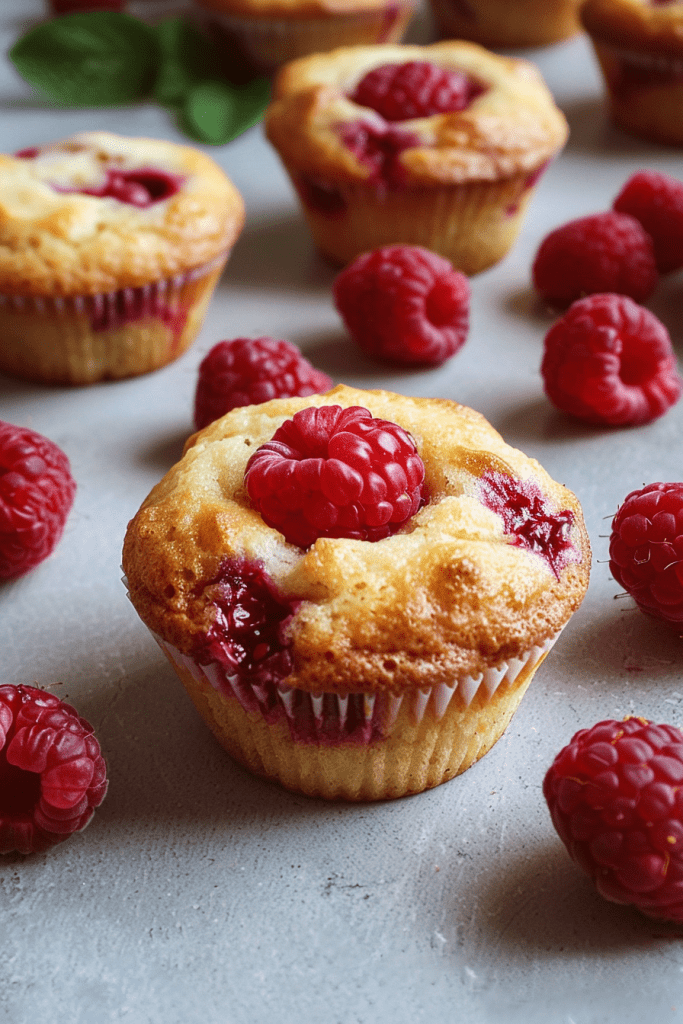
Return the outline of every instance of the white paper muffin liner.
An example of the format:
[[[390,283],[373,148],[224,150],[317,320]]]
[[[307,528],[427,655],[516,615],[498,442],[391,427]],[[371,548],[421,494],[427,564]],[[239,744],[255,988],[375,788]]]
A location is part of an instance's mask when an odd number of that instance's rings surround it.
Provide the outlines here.
[[[428,688],[396,694],[385,692],[374,694],[345,694],[327,693],[315,695],[299,689],[271,683],[263,685],[232,675],[216,662],[201,665],[150,630],[162,650],[174,665],[190,674],[196,682],[208,685],[229,700],[235,699],[247,714],[260,713],[269,724],[286,720],[293,742],[320,742],[326,744],[348,740],[366,742],[388,736],[402,708],[406,708],[413,725],[419,726],[428,711],[440,722],[457,693],[467,708],[477,695],[489,702],[497,691],[513,684],[522,673],[530,673],[554,645],[561,631],[541,645],[532,647],[523,657],[506,661],[475,676],[463,676],[450,684],[442,683]]]

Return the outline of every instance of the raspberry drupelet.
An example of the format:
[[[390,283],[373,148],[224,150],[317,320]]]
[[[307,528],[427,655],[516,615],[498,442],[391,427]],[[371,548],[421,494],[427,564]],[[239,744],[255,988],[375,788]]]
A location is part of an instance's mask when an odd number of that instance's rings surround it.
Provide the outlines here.
[[[683,923],[683,733],[674,726],[654,723],[636,716],[621,721],[607,720],[577,732],[568,745],[561,750],[545,776],[543,791],[555,828],[573,860],[590,876],[602,896],[616,903],[633,905],[648,916]]]
[[[328,391],[334,384],[328,375],[314,367],[291,342],[266,337],[252,338],[239,338],[222,341],[213,346],[200,364],[194,406],[194,420],[197,429],[201,429],[233,408],[260,403],[275,398],[311,395]]]
[[[47,438],[31,430],[0,421],[0,580],[18,577],[34,568],[50,554],[60,539],[73,502],[76,485],[71,473],[68,458],[60,448]]]
[[[683,182],[664,174],[652,171],[641,171],[630,177],[613,203],[614,210],[631,215],[637,219],[653,239],[656,262],[660,273],[667,273],[683,268]]]
[[[598,294],[576,301],[546,335],[541,370],[546,394],[556,407],[589,423],[613,426],[640,425],[651,421],[665,413],[680,397],[682,387],[669,335],[663,324],[649,311],[623,295]]]
[[[424,466],[410,435],[396,424],[374,417],[363,407],[322,406],[300,410],[277,430],[270,441],[258,448],[247,464],[244,482],[250,498],[267,524],[279,530],[290,543],[306,549],[319,537],[340,537],[376,541],[394,534],[416,513],[426,500],[423,490]]]
[[[469,327],[470,285],[465,275],[453,269],[449,261],[419,246],[395,245],[380,248],[360,256],[337,276],[333,286],[334,301],[354,341],[369,355],[397,363],[424,365],[439,365],[459,351],[466,340]]]
[[[638,220],[626,213],[611,211],[573,220],[559,227],[546,236],[539,247],[532,269],[533,284],[544,299],[558,306],[567,305],[585,295],[608,292],[626,295],[638,302],[644,302],[653,292],[659,280],[652,239]]]
[[[634,599],[641,610],[672,625],[679,630],[683,628],[683,482],[660,483],[656,482],[628,494],[613,519],[609,548],[611,572],[615,579]]]
[[[107,792],[106,766],[92,728],[73,708],[52,694],[31,686],[2,685],[0,689],[0,853],[18,852],[24,854],[43,851],[85,828]]]

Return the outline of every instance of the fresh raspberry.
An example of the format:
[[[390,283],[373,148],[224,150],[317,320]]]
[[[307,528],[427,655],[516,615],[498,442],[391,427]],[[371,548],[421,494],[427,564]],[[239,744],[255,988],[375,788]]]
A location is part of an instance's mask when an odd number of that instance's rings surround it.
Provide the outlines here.
[[[683,482],[665,483],[657,482],[628,494],[613,520],[609,548],[611,572],[615,579],[634,599],[643,612],[680,627],[683,622]]]
[[[72,505],[76,487],[66,455],[50,440],[31,430],[0,421],[0,580],[20,576],[36,566],[51,553],[61,536]]]
[[[625,213],[605,212],[571,221],[551,232],[541,243],[534,262],[532,272],[534,286],[545,299],[558,305],[565,305],[585,295],[604,292],[612,292],[627,295],[639,302],[645,301],[653,292],[658,280],[652,239],[637,219]]]
[[[356,258],[336,279],[333,285],[333,294],[336,306],[355,342],[369,355],[405,364],[439,365],[458,351],[466,341],[469,325],[470,286],[467,278],[443,258],[419,246],[393,245],[379,248]]]
[[[608,720],[579,731],[558,755],[545,776],[543,790],[555,828],[571,856],[591,878],[602,896],[617,903],[632,904],[649,916],[683,923],[683,733],[673,725],[655,724],[643,718],[630,717],[622,721]]]
[[[282,595],[261,563],[242,558],[230,560],[222,566],[217,578],[204,587],[202,597],[206,603],[210,622],[201,649],[197,652],[199,662],[216,661],[230,674],[262,684],[281,680],[292,671],[293,661],[286,636],[286,628],[299,604]]]
[[[31,686],[1,685],[0,690],[0,853],[18,852],[25,854],[44,850],[64,840],[87,825],[107,792],[106,766],[92,728],[72,707],[51,694]]]
[[[304,396],[327,392],[333,385],[331,378],[311,364],[291,342],[265,337],[255,339],[240,338],[218,342],[200,363],[195,400],[194,418],[197,429],[201,429],[234,408],[285,397]]]
[[[643,424],[659,417],[680,398],[681,384],[669,335],[663,324],[649,311],[625,296],[604,294],[590,296],[573,303],[567,313],[555,323],[546,336],[541,371],[547,396],[560,409],[590,423],[618,426]]]
[[[350,97],[354,103],[373,109],[388,121],[397,121],[463,110],[478,96],[485,91],[484,86],[464,72],[444,70],[427,61],[411,61],[400,64],[385,64],[373,69],[362,78]]]
[[[321,406],[303,409],[282,424],[270,441],[258,448],[247,464],[245,483],[250,498],[267,524],[279,530],[289,542],[306,549],[320,537],[340,537],[376,541],[393,534],[416,513],[426,500],[423,494],[424,466],[410,435],[398,425],[372,416],[368,410],[358,407]]]
[[[345,123],[338,128],[339,136],[342,142],[370,172],[368,182],[377,186],[388,188],[400,187],[404,179],[404,171],[399,157],[402,152],[419,144],[419,139],[414,134],[388,125],[378,126],[360,120]]]
[[[663,274],[683,268],[683,182],[664,174],[651,171],[639,171],[628,180],[614,202],[613,207],[615,211],[628,214],[637,219],[653,239],[655,258],[659,272]]]

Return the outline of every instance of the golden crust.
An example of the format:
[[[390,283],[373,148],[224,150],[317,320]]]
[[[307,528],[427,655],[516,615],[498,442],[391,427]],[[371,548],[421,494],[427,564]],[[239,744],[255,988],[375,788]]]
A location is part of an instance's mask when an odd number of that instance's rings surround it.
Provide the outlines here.
[[[303,20],[311,18],[337,17],[343,15],[386,9],[386,0],[198,0],[199,5],[208,10],[223,14],[266,19],[279,18],[290,20]],[[402,6],[412,6],[412,2],[405,2]]]
[[[447,41],[424,46],[397,45],[347,47],[297,60],[285,66],[276,79],[272,102],[266,113],[266,133],[286,165],[296,167],[300,172],[325,179],[362,183],[372,172],[341,142],[338,125],[359,120],[384,123],[378,114],[349,100],[348,95],[367,72],[381,64],[425,59],[445,69],[467,72],[488,88],[463,111],[400,122],[401,128],[414,134],[421,143],[402,152],[399,157],[407,186],[458,184],[473,181],[495,181],[537,169],[560,150],[568,136],[567,124],[534,65],[522,60],[500,57],[473,43]]]
[[[595,39],[615,47],[658,52],[665,54],[683,56],[683,4],[655,5],[645,0],[587,0],[580,12],[582,22],[587,32]]]
[[[161,140],[128,138],[101,132],[80,134],[42,148],[34,160],[0,154],[0,294],[54,296],[106,293],[125,287],[137,287],[205,264],[232,247],[244,223],[244,206],[240,194],[216,163],[198,150]],[[52,187],[96,186],[102,181],[104,165],[125,169],[155,167],[183,178],[179,192],[144,209],[112,199],[57,191]]]
[[[551,479],[538,463],[507,445],[480,414],[451,401],[405,397],[382,391],[362,391],[339,385],[325,396],[285,399],[235,410],[189,439],[184,457],[152,491],[127,529],[122,560],[133,604],[147,626],[185,654],[195,654],[208,620],[202,588],[219,575],[221,565],[232,556],[259,560],[287,597],[301,603],[288,628],[296,670],[284,683],[313,693],[401,691],[453,681],[523,654],[555,636],[582,601],[589,579],[590,549],[579,501],[565,488]],[[289,544],[252,509],[243,488],[243,473],[250,455],[299,409],[323,404],[358,405],[411,431],[425,465],[429,502],[399,534],[374,543],[344,539],[320,539],[305,551]],[[536,483],[551,509],[573,511],[571,538],[575,558],[554,575],[543,557],[513,543],[504,533],[502,518],[481,503],[477,483],[486,469]]]

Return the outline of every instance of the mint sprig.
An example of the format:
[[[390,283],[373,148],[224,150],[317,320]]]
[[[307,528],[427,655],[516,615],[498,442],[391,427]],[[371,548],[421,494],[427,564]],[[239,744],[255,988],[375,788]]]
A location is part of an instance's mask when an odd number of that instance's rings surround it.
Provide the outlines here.
[[[64,15],[41,24],[30,30],[13,45],[9,55],[17,71],[37,90],[61,105],[78,107],[111,106],[135,102],[149,97],[177,112],[181,128],[195,140],[206,144],[219,145],[229,142],[259,121],[269,100],[270,86],[266,78],[255,78],[245,84],[235,85],[221,78],[219,57],[215,45],[182,17],[167,18],[154,27],[128,15],[101,11]]]
[[[70,13],[40,24],[30,30],[14,44],[9,53],[10,58],[21,76],[35,88],[59,103],[68,106],[109,106],[129,103],[147,93],[152,86],[158,64],[159,53],[155,35],[150,26],[130,16],[115,12]]]

